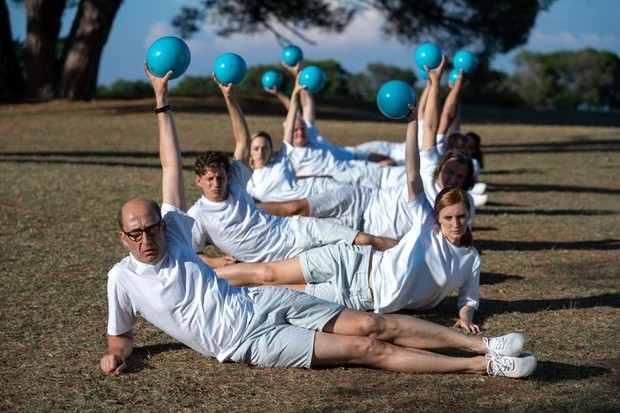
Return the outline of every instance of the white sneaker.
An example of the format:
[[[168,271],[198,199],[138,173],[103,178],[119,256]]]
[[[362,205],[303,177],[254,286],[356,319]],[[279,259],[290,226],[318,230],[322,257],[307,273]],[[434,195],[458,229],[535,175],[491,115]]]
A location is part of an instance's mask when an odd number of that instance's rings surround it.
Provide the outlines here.
[[[490,338],[483,337],[483,341],[487,348],[489,353],[501,356],[519,356],[521,353],[524,345],[525,337],[520,333],[510,333],[502,336]]]
[[[487,185],[484,183],[480,182],[476,182],[470,191],[474,194],[482,195],[483,194],[486,192]]]
[[[535,356],[529,353],[523,353],[520,357],[502,356],[494,353],[490,353],[485,356],[489,359],[487,366],[487,373],[491,376],[501,376],[511,378],[523,378],[532,374],[536,367],[537,363]]]
[[[470,194],[473,198],[475,207],[479,207],[484,205],[487,203],[488,199],[488,195],[486,194],[478,194],[472,193],[470,190]]]

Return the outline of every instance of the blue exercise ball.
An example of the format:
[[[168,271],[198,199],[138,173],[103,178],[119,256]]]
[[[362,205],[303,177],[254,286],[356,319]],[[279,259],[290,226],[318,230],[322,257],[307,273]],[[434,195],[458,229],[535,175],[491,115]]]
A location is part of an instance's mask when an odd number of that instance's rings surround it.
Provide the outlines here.
[[[326,80],[326,75],[324,71],[320,68],[316,66],[309,66],[301,70],[299,77],[299,84],[306,86],[306,90],[311,93],[315,93],[321,90],[325,86]]]
[[[454,68],[449,72],[448,82],[453,85],[457,82],[458,79],[460,74],[460,69],[456,68]]]
[[[261,83],[264,88],[268,89],[279,88],[282,83],[282,78],[279,73],[273,70],[269,70],[264,73],[261,78]]]
[[[415,61],[419,68],[426,66],[431,69],[438,67],[441,62],[442,55],[442,51],[440,47],[433,43],[424,43],[417,47],[415,54]]]
[[[154,41],[149,48],[146,55],[146,61],[148,69],[152,74],[158,77],[164,77],[169,70],[174,72],[170,79],[175,79],[184,74],[190,64],[191,58],[191,53],[187,44],[180,38],[173,36],[164,36]]]
[[[418,76],[419,78],[424,80],[428,80],[429,76],[428,77],[428,72],[421,67],[419,67],[418,70]]]
[[[220,55],[216,60],[214,64],[214,70],[215,76],[218,80],[220,82],[224,84],[232,84],[237,85],[243,82],[247,74],[247,65],[245,61],[242,57],[235,53],[228,52]]]
[[[478,64],[478,59],[476,55],[472,52],[465,49],[461,49],[454,55],[453,62],[453,66],[458,69],[462,69],[466,74],[470,74],[474,72]]]
[[[409,104],[416,105],[417,100],[416,95],[412,87],[406,82],[399,80],[390,80],[382,85],[378,91],[376,99],[377,105],[380,111],[387,117],[393,119],[401,119],[406,117],[410,113]]]
[[[289,66],[295,66],[299,62],[303,60],[303,52],[301,48],[295,45],[290,44],[282,50],[281,57],[282,61]]]

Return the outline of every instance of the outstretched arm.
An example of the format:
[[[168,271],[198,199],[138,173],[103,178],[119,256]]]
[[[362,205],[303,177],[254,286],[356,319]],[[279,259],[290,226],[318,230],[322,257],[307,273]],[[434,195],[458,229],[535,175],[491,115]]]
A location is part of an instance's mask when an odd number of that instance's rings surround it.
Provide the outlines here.
[[[293,146],[293,137],[295,125],[296,116],[298,115],[299,101],[299,96],[300,92],[304,89],[304,86],[300,85],[296,77],[294,88],[292,92],[290,100],[290,104],[285,123],[285,128],[283,140]]]
[[[461,68],[458,78],[454,85],[452,85],[444,103],[444,106],[441,112],[441,116],[438,129],[438,134],[446,134],[451,124],[456,120],[459,110],[459,101],[464,75]]]
[[[233,85],[231,84],[225,85],[218,81],[214,74],[213,78],[221,91],[224,97],[231,121],[235,143],[234,158],[244,163],[249,166],[250,146],[250,142],[251,138],[249,128],[247,122],[233,91]]]
[[[428,71],[429,75],[429,88],[426,100],[426,107],[424,111],[424,128],[422,148],[424,150],[428,150],[436,146],[436,139],[439,123],[439,111],[440,89],[440,82],[443,69],[445,62],[445,56],[443,56],[440,65],[436,68]]]
[[[420,164],[419,149],[417,139],[418,130],[417,123],[417,112],[414,106],[410,106],[410,112],[407,118],[408,123],[407,125],[405,149],[406,163],[406,171],[408,195],[408,201],[413,200],[417,195],[423,191],[423,185],[420,174]]]
[[[275,86],[271,89],[267,88],[263,88],[266,92],[275,96],[280,101],[287,111],[288,111],[290,105],[290,101],[289,97],[282,92],[277,86]]]
[[[162,170],[162,202],[168,204],[172,205],[182,210],[186,210],[186,202],[179,140],[175,124],[172,113],[169,108],[156,114],[159,128],[159,153]],[[156,108],[165,108],[169,105],[168,98],[168,81],[172,75],[172,71],[170,71],[162,78],[154,76],[148,69],[145,62],[144,69],[151,82],[154,91],[156,100]]]
[[[431,82],[427,81],[420,96],[417,113],[418,119],[420,121],[424,120],[424,116],[428,94],[428,92],[430,87],[430,83]]]

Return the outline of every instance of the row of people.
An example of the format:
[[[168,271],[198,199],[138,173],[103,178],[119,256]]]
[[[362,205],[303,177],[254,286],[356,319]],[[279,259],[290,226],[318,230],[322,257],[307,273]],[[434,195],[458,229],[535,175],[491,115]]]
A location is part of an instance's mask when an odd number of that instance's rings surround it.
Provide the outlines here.
[[[119,237],[131,253],[108,273],[108,353],[100,362],[104,372],[122,372],[133,349],[133,324],[138,313],[171,336],[204,354],[226,360],[269,366],[314,366],[352,363],[390,370],[412,372],[458,372],[498,374],[510,377],[524,377],[532,372],[536,364],[535,356],[522,353],[523,335],[515,333],[495,338],[481,338],[407,316],[381,313],[394,311],[409,299],[404,294],[393,303],[384,305],[402,292],[400,284],[409,280],[409,272],[429,271],[433,278],[436,262],[425,262],[429,250],[463,263],[464,273],[479,273],[479,255],[471,246],[471,233],[467,225],[469,213],[468,198],[458,189],[439,194],[438,198],[447,200],[436,215],[427,199],[421,179],[415,115],[409,118],[406,137],[407,200],[418,221],[395,247],[380,253],[370,247],[350,246],[343,243],[312,250],[290,260],[268,264],[259,263],[227,265],[214,270],[196,254],[192,233],[197,220],[187,214],[178,136],[168,101],[167,83],[171,73],[162,78],[155,77],[145,69],[155,92],[159,130],[160,158],[162,166],[162,205],[140,198],[129,201],[118,213]],[[350,278],[379,301],[359,303],[360,310],[380,310],[375,313],[358,311],[287,288],[237,286],[232,284],[256,284],[264,275],[253,278],[256,273],[295,278],[291,284],[310,283],[325,291],[321,284],[337,276],[346,285]],[[224,211],[220,207],[233,193],[235,179],[228,180],[225,160],[201,172],[197,161],[196,180],[213,215]],[[232,122],[236,145],[230,176],[243,174],[249,151],[247,147],[249,132],[230,89],[223,87]],[[465,304],[458,324],[470,332],[480,332],[473,322],[473,310],[477,304],[477,286],[458,301]],[[228,213],[242,217],[253,208],[243,205],[243,191],[239,190],[239,197],[220,215],[219,232],[225,238],[229,223],[225,220]],[[485,356],[451,357],[427,351],[445,347],[466,348]],[[248,233],[245,238],[237,238],[236,244],[255,245],[262,233]],[[438,268],[438,273],[449,274],[454,268]],[[421,297],[431,283],[419,286]],[[327,295],[339,295],[336,289]],[[421,264],[411,264],[421,258]]]

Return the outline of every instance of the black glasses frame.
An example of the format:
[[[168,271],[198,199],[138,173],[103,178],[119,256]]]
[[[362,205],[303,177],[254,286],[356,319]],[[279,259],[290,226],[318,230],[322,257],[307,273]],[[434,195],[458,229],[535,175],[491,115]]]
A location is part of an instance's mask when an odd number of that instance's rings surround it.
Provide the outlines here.
[[[157,223],[140,229],[133,230],[128,232],[121,230],[131,241],[137,242],[142,239],[144,233],[146,233],[149,237],[153,237],[159,234],[161,230],[162,224],[165,222],[161,218]]]

